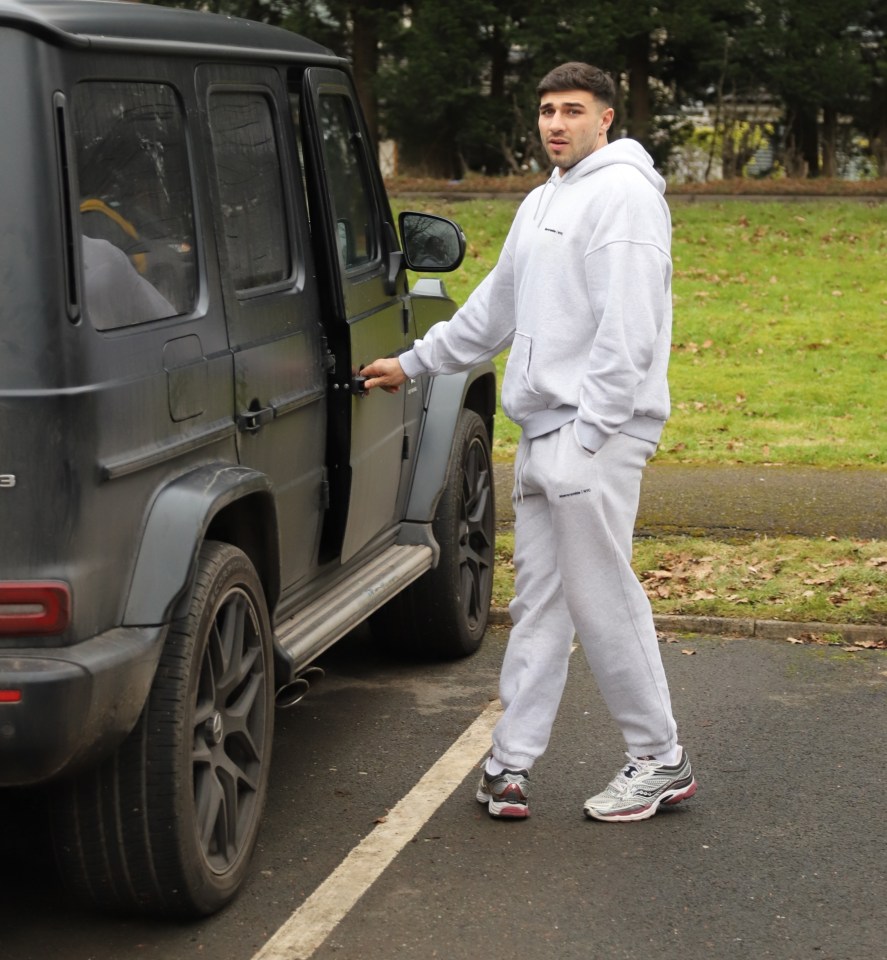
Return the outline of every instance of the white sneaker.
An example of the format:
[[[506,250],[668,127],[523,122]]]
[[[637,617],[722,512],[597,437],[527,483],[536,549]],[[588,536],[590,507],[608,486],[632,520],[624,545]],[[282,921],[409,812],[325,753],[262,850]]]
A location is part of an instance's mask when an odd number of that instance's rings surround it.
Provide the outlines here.
[[[696,793],[697,786],[687,753],[681,747],[681,757],[678,763],[672,766],[663,764],[653,759],[637,759],[628,754],[629,762],[615,777],[604,791],[588,799],[584,807],[585,816],[598,820],[616,822],[642,820],[654,815],[661,804],[674,805]]]
[[[527,770],[514,771],[505,769],[500,774],[492,775],[483,770],[476,794],[477,801],[487,805],[490,816],[498,818],[525,818],[529,817],[528,796],[530,783]]]

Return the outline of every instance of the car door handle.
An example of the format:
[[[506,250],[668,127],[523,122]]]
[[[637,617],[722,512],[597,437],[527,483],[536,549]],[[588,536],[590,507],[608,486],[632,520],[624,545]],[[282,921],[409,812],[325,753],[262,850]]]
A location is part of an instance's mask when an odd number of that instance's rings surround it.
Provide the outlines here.
[[[265,424],[271,421],[274,417],[274,408],[270,406],[262,408],[254,409],[249,409],[238,414],[236,418],[236,422],[238,427],[241,431],[253,433],[258,431]]]

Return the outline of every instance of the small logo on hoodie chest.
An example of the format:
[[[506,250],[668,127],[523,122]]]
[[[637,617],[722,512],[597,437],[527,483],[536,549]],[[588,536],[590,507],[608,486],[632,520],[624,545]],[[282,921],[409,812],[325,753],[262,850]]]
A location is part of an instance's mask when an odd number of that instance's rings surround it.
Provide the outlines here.
[[[564,236],[563,231],[552,227],[544,227],[544,232],[554,234],[558,236]]]

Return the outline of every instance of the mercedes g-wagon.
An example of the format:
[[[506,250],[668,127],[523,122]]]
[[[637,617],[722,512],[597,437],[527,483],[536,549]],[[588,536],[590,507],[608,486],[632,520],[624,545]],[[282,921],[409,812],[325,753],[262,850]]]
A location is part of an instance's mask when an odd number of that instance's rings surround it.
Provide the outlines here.
[[[466,246],[457,224],[427,214],[401,213],[397,231],[346,60],[293,33],[228,17],[105,0],[0,2],[0,83],[2,87],[0,369],[0,788],[39,786],[49,792],[52,842],[62,875],[70,888],[98,906],[182,916],[212,913],[234,896],[248,868],[267,791],[275,704],[297,700],[311,664],[330,645],[368,617],[385,642],[449,658],[471,653],[482,640],[490,603],[494,527],[490,443],[495,404],[495,374],[489,363],[462,375],[410,382],[397,395],[362,391],[361,367],[379,356],[395,355],[455,309],[438,278],[408,284],[407,269],[437,273],[457,268]]]

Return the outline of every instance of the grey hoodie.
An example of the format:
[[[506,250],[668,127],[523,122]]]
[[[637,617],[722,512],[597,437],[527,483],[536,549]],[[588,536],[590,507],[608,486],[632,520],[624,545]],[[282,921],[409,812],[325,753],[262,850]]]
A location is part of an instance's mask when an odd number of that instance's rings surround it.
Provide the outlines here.
[[[543,435],[573,420],[578,441],[593,453],[617,431],[657,443],[670,410],[667,377],[671,332],[671,227],[663,180],[638,142],[623,138],[602,147],[561,175],[556,169],[547,183],[531,192],[519,208],[496,266],[449,322],[437,323],[399,359],[406,376],[453,373],[490,358],[510,346],[501,398],[503,411],[531,437]]]

